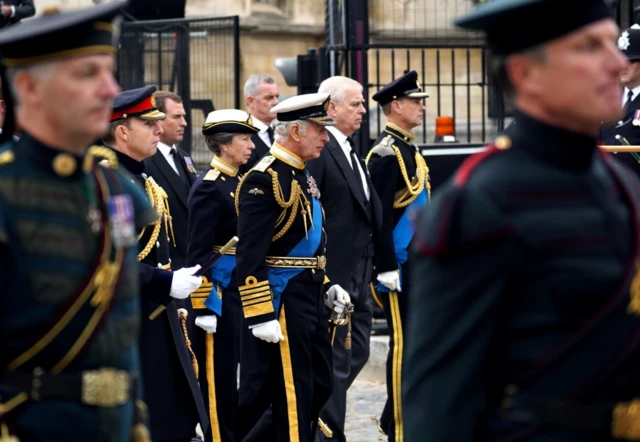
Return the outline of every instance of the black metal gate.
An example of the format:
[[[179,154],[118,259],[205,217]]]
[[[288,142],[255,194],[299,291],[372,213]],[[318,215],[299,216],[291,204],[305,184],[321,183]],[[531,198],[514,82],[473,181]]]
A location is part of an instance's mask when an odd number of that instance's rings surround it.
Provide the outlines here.
[[[210,154],[205,145],[200,129],[208,113],[216,109],[240,107],[240,95],[239,20],[237,16],[226,17],[125,22],[121,27],[118,69],[118,79],[123,90],[154,84],[160,89],[175,92],[183,99],[189,126],[180,147],[191,154],[199,171],[210,161]]]
[[[422,88],[430,94],[425,103],[427,108],[422,127],[415,128],[416,142],[430,166],[432,182],[437,185],[449,176],[469,154],[476,152],[503,130],[510,116],[505,107],[502,93],[488,75],[488,53],[481,35],[457,29],[452,25],[455,18],[464,14],[474,6],[474,2],[436,2],[428,0],[409,2],[390,2],[382,0],[326,0],[326,46],[312,51],[305,58],[313,62],[298,64],[299,92],[313,92],[322,80],[333,75],[345,75],[362,83],[368,112],[355,139],[361,153],[367,152],[385,124],[381,108],[368,97],[395,78],[412,69],[417,71]],[[640,0],[617,0],[612,5],[613,15],[623,29],[634,23],[634,8],[640,6]],[[449,116],[454,118],[456,143],[436,143],[435,138],[435,120],[437,116]],[[370,29],[370,22],[376,27]]]

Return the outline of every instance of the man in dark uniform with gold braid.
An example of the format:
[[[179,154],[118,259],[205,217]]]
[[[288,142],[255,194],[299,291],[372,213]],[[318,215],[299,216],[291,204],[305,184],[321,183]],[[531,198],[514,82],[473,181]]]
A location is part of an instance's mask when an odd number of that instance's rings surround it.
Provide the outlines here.
[[[170,214],[166,193],[153,179],[145,174],[142,160],[155,154],[161,131],[158,121],[166,116],[157,110],[153,94],[156,90],[155,85],[140,88],[121,92],[114,100],[109,133],[103,138],[105,144],[114,150],[119,162],[145,190],[158,216],[157,220],[146,227],[140,235],[140,252],[137,259],[141,262],[142,306],[141,360],[145,395],[149,409],[151,434],[154,441],[190,441],[199,422],[204,432],[208,426],[208,418],[197,381],[199,366],[191,348],[187,330],[187,319],[192,308],[189,302],[184,300],[202,283],[201,278],[192,276],[200,267],[196,266],[171,272],[169,249],[172,231]]]
[[[482,152],[469,158],[443,186],[435,191],[430,205],[417,216],[413,248],[414,276],[403,375],[403,402],[406,441],[437,442],[453,441],[600,442],[640,440],[640,228],[640,182],[636,174],[608,153],[598,150],[600,122],[614,122],[621,116],[621,94],[618,78],[628,62],[617,46],[619,30],[604,0],[513,0],[486,2],[455,22],[462,28],[485,32],[496,80],[515,106],[515,124]]]
[[[341,314],[350,302],[348,294],[340,286],[331,284],[325,273],[325,251],[324,216],[318,189],[313,179],[305,169],[305,162],[318,157],[328,139],[325,126],[335,124],[325,113],[330,99],[328,94],[308,94],[289,98],[271,109],[278,119],[275,129],[275,143],[270,152],[245,175],[237,190],[238,236],[236,275],[246,324],[254,335],[243,339],[241,369],[247,371],[242,375],[238,414],[240,433],[237,438],[246,442],[268,440],[263,431],[274,432],[276,440],[310,442],[314,440],[319,411],[331,394],[332,382],[331,338],[328,329],[331,310]],[[263,415],[265,403],[271,403],[271,409]],[[251,428],[253,433],[242,439]]]
[[[383,219],[375,258],[377,277],[376,290],[380,295],[389,327],[389,351],[387,361],[387,388],[388,396],[380,420],[379,430],[388,435],[389,441],[402,442],[402,413],[400,391],[401,367],[406,315],[409,309],[410,277],[407,248],[413,236],[412,219],[416,211],[427,204],[429,196],[428,168],[416,145],[411,130],[422,124],[424,107],[423,99],[429,96],[420,88],[416,71],[410,71],[379,90],[373,97],[381,106],[387,120],[387,125],[374,144],[366,159],[372,182],[380,198],[383,209]]]
[[[133,424],[144,417],[141,395],[138,339],[140,324],[140,312],[136,232],[157,217],[142,191],[119,170],[99,166],[86,147],[108,130],[112,102],[119,89],[113,74],[115,65],[112,22],[126,3],[113,2],[103,5],[64,13],[49,7],[44,15],[0,33],[4,97],[8,105],[0,149],[0,441],[100,441],[117,442],[149,440],[147,430]],[[18,101],[22,137],[15,144],[11,138],[14,127],[14,99]]]

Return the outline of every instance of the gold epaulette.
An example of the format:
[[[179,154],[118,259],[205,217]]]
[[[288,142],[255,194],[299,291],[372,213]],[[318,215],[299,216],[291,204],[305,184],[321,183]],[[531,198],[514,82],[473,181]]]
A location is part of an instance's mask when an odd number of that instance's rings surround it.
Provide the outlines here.
[[[267,155],[260,160],[250,171],[252,171],[265,172],[270,165],[276,160],[275,156],[271,155]]]
[[[203,181],[206,181],[215,182],[216,180],[220,175],[220,171],[217,169],[210,169],[207,173],[203,179]]]
[[[393,144],[394,139],[390,134],[384,138],[368,152],[365,163],[368,164],[370,157],[375,154],[381,157],[389,156],[396,154],[397,148]]]
[[[172,217],[169,208],[168,196],[162,187],[157,184],[153,178],[143,174],[145,181],[145,190],[153,208],[155,208],[159,218],[149,225],[154,227],[148,242],[143,249],[138,255],[138,260],[141,261],[146,258],[156,244],[161,230],[162,222],[164,222],[168,243],[173,237],[173,243],[175,248],[175,237],[172,224]],[[137,237],[139,241],[146,230],[146,226]]]
[[[0,166],[2,166],[10,164],[15,160],[15,155],[12,149],[7,149],[0,153]]]
[[[101,160],[97,163],[103,166],[115,169],[119,168],[118,167],[118,161],[117,156],[113,150],[109,148],[103,146],[93,145],[87,151],[84,162],[84,170],[86,171],[90,170],[92,165],[95,160]]]

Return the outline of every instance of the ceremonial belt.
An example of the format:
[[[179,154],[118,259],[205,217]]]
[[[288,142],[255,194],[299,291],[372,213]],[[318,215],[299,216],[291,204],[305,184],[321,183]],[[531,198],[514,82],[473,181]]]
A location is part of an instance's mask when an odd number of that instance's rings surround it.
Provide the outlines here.
[[[314,264],[318,266],[322,257],[312,257],[322,242],[323,219],[321,206],[319,201],[316,197],[312,197],[312,214],[313,226],[308,233],[308,237],[303,237],[297,245],[289,252],[291,256],[281,257],[268,257],[264,260],[271,259],[275,260],[273,265],[266,264],[269,268],[267,275],[272,294],[274,311],[278,312],[281,301],[281,295],[287,287],[289,281],[296,276],[306,268],[320,268],[316,267],[296,266],[283,262],[289,260],[295,261],[298,260],[305,260],[309,264]],[[275,262],[282,261],[283,265],[276,266]],[[301,256],[301,258],[295,258],[295,256]]]
[[[36,369],[31,373],[22,371],[6,372],[0,376],[0,385],[4,388],[22,392],[28,395],[30,399],[37,401],[49,399],[67,400],[79,402],[87,405],[108,408],[120,406],[127,403],[130,399],[135,397],[136,378],[127,372],[112,368],[100,368],[102,369],[73,373],[49,374],[40,369]]]
[[[628,402],[619,402],[612,407],[603,406],[587,405],[578,402],[562,400],[525,393],[512,392],[513,394],[505,398],[502,403],[500,417],[506,421],[534,425],[554,425],[581,431],[594,432],[601,432],[619,440],[640,441],[640,399],[634,399]]]
[[[269,256],[265,258],[266,266],[272,268],[287,268],[296,269],[296,268],[324,270],[326,267],[326,256],[310,257],[295,257],[285,256],[283,257]]]

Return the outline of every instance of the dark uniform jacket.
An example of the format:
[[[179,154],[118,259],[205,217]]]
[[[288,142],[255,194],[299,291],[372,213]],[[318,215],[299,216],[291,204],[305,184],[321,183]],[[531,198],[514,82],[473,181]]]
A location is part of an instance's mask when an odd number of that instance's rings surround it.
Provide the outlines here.
[[[277,319],[277,314],[274,310],[268,280],[268,268],[265,262],[265,257],[285,257],[306,235],[311,226],[310,218],[313,214],[309,206],[304,205],[304,201],[311,203],[311,191],[318,191],[315,181],[304,169],[294,166],[292,162],[281,160],[270,154],[262,159],[244,178],[237,192],[237,208],[239,209],[237,259],[236,273],[241,298],[255,294],[257,288],[262,287],[264,291],[264,297],[243,303],[244,313],[247,325],[257,324]],[[306,269],[291,279],[312,282],[325,280],[325,271]],[[326,237],[323,230],[319,245],[312,257],[324,256],[326,249]],[[290,198],[293,182],[301,191],[300,198]],[[303,216],[299,215],[303,210],[307,213]],[[273,193],[279,187],[281,192]],[[291,213],[295,210],[293,220]],[[288,209],[282,206],[289,204]]]
[[[630,145],[640,145],[640,117],[636,125],[634,124],[635,114],[640,108],[640,94],[625,107],[624,115],[619,121],[614,124],[603,127],[601,131],[600,138],[604,145],[621,145],[626,144],[621,140],[617,140],[616,135],[623,137]],[[631,169],[640,175],[640,164],[630,152],[619,152],[614,154],[617,160],[625,164]]]
[[[15,10],[13,17],[7,17],[3,15],[0,15],[0,29],[10,25],[17,24],[23,19],[31,17],[35,15],[35,8],[33,0],[5,0],[1,3],[6,6],[14,6]]]
[[[393,237],[393,231],[398,221],[404,214],[406,207],[393,208],[394,204],[399,198],[398,192],[404,193],[410,183],[419,190],[424,189],[424,184],[420,185],[418,174],[418,162],[425,163],[413,141],[414,136],[392,124],[388,124],[375,142],[366,159],[372,182],[379,196],[382,206],[382,219],[379,239],[376,244],[376,273],[398,270],[398,264]],[[401,163],[394,148],[395,146],[403,159]],[[428,174],[428,170],[424,164],[424,171]],[[423,180],[427,179],[428,175],[421,178]]]
[[[165,222],[161,219],[159,232],[156,238],[153,224],[146,227],[139,241],[141,252],[144,256],[141,262],[143,287],[147,285],[154,288],[154,292],[142,297],[142,315],[141,358],[145,396],[149,407],[151,436],[155,440],[167,440],[193,436],[198,421],[205,432],[208,425],[208,419],[195,374],[193,360],[186,343],[184,328],[178,313],[178,308],[187,309],[187,316],[192,311],[189,300],[177,300],[169,296],[173,274],[163,269],[170,269],[169,252],[169,237],[165,227]],[[148,185],[144,174],[144,165],[121,153],[116,152],[120,164],[133,174],[133,179],[144,188]],[[167,309],[153,319],[149,318],[163,305]]]
[[[187,202],[189,191],[197,177],[191,158],[188,164],[185,158],[189,156],[182,149],[177,149],[179,160],[176,165],[180,170],[182,176],[186,177],[186,183],[179,177],[160,151],[153,156],[144,160],[145,172],[155,180],[167,193],[171,211],[173,232],[175,236],[175,247],[172,239],[169,251],[173,271],[185,267],[185,261],[187,250],[187,233],[188,213]]]
[[[414,284],[403,366],[403,398],[406,441],[488,441],[499,440],[554,441],[610,441],[610,421],[613,404],[640,396],[638,336],[640,321],[638,314],[638,225],[640,182],[630,170],[615,164],[614,156],[597,151],[596,139],[549,126],[518,112],[517,123],[484,152],[469,158],[448,183],[441,188],[416,221]],[[565,402],[575,401],[608,417],[601,421],[574,408],[571,414],[546,404],[533,413],[522,411],[522,400],[533,397]],[[565,422],[536,426],[534,421],[550,417]],[[565,426],[572,421],[586,427],[579,429]]]
[[[132,380],[141,386],[138,347],[140,312],[136,231],[157,218],[143,192],[118,170],[94,165],[89,173],[83,171],[83,159],[44,145],[26,132],[14,147],[11,141],[0,148],[0,402],[6,407],[13,402],[17,407],[0,417],[21,440],[50,441],[54,440],[77,441],[97,440],[114,442],[129,440],[134,414],[133,402],[139,392],[135,387],[129,390],[128,402],[124,406],[104,408],[81,404],[80,387],[75,392],[68,376],[81,383],[81,371],[113,368],[129,372]],[[55,373],[57,378],[41,381],[41,401],[34,400],[31,376],[37,366],[46,374]],[[130,234],[123,246],[117,245],[114,238],[127,230]],[[15,401],[21,391],[26,393],[27,402]],[[44,345],[31,353],[27,352],[37,342]],[[120,229],[115,231],[109,221],[119,222]],[[102,277],[97,287],[92,278],[98,274]],[[10,377],[22,373],[22,381]],[[112,392],[102,392],[107,399]],[[110,273],[114,279],[102,278]],[[62,327],[53,332],[56,323]],[[56,397],[46,395],[58,391]],[[72,308],[78,301],[78,311]],[[19,389],[16,382],[23,382]]]
[[[327,247],[327,272],[331,277],[333,282],[349,288],[352,276],[361,257],[374,255],[374,244],[382,219],[382,208],[380,200],[368,174],[368,170],[365,164],[361,163],[370,192],[370,198],[368,202],[360,185],[356,180],[352,167],[334,136],[329,132],[330,140],[326,144],[319,158],[308,162],[306,168],[316,181],[321,194],[321,200],[326,211],[326,229],[328,238],[332,238]]]

